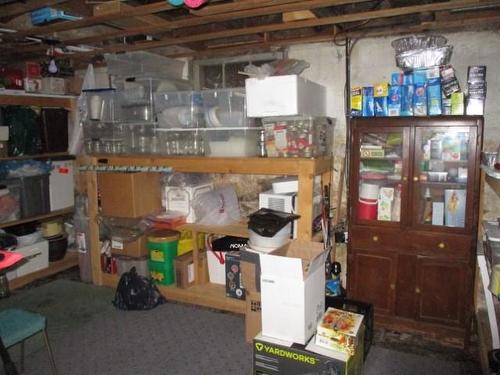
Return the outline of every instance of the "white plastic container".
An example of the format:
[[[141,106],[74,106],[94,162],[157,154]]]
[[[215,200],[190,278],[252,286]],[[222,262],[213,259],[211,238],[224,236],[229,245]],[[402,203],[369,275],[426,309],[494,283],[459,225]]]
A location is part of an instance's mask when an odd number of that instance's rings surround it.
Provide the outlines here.
[[[261,128],[254,128],[250,127],[244,128],[233,127],[231,128],[214,128],[206,130],[205,141],[205,155],[215,157],[250,157],[259,155],[259,139]]]
[[[360,188],[359,195],[360,199],[369,200],[377,200],[379,196],[379,192],[380,188],[379,185],[374,184],[362,183],[360,184]]]
[[[249,236],[249,245],[251,248],[255,248],[255,250],[270,250],[275,249],[286,244],[290,240],[291,230],[291,223],[289,223],[275,234],[273,237],[266,237],[262,236],[255,232],[250,229],[248,230]]]
[[[229,89],[225,89],[205,90],[201,91],[203,99],[203,103],[205,110],[205,118],[207,127],[221,128],[228,127],[247,127],[246,112],[245,88],[231,88]]]

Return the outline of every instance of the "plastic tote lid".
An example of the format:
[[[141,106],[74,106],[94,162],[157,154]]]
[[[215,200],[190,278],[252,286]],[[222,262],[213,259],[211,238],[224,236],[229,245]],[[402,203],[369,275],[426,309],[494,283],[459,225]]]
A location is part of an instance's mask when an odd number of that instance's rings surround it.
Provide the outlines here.
[[[293,214],[266,208],[262,208],[257,211],[253,213],[249,216],[248,228],[254,232],[264,237],[273,237],[275,234],[289,223],[296,219],[300,218],[300,215]]]
[[[157,243],[170,242],[178,240],[180,236],[180,232],[179,232],[175,230],[168,229],[165,229],[161,230],[157,230],[148,235],[148,241]]]

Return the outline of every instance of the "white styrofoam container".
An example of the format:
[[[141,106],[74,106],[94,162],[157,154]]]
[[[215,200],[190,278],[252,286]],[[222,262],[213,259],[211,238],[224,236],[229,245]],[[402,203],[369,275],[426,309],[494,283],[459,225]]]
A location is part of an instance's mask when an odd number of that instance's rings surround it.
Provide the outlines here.
[[[306,344],[315,332],[317,323],[324,313],[325,299],[324,295],[325,277],[325,271],[324,267],[327,254],[323,249],[323,244],[314,242],[299,240],[294,240],[268,254],[260,254],[261,272],[261,295],[262,335],[303,344]]]
[[[221,255],[224,261],[223,263],[220,262],[211,250],[207,250],[207,261],[208,267],[209,281],[216,284],[225,285],[226,281],[225,266],[225,252],[216,252]]]
[[[50,209],[52,211],[73,207],[74,205],[74,160],[54,160],[52,163],[54,168],[51,172],[49,178],[49,187]]]
[[[326,116],[326,88],[321,85],[303,78],[296,75],[285,75],[283,76],[277,76],[267,77],[263,79],[251,78],[245,80],[247,107],[247,117],[262,117],[303,115],[314,116]]]
[[[211,183],[197,185],[180,187],[172,186],[165,186],[162,201],[164,207],[168,210],[181,212],[187,215],[186,220],[187,223],[196,223],[196,217],[192,205],[193,200],[200,194],[213,190],[213,184]]]
[[[28,246],[17,248],[15,251],[20,253],[26,258],[27,262],[12,271],[7,273],[7,278],[10,280],[47,268],[48,268],[49,264],[49,260],[48,253],[49,253],[47,240],[44,240]]]

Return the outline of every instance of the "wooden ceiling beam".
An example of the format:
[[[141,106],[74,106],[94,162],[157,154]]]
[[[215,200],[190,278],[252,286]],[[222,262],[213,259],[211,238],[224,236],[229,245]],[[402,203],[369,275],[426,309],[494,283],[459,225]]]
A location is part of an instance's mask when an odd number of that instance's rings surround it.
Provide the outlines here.
[[[453,1],[393,8],[328,17],[310,20],[299,21],[284,24],[282,23],[228,30],[174,38],[166,38],[159,41],[146,42],[135,45],[114,45],[103,48],[98,53],[112,53],[148,49],[214,39],[269,32],[295,29],[361,21],[419,13],[429,11],[436,11],[447,10],[457,8],[471,8],[479,4],[500,5],[500,0],[481,1],[473,0],[458,0]],[[83,55],[96,54],[88,52]]]
[[[90,17],[79,20],[71,21],[66,21],[18,31],[19,32],[11,34],[8,36],[15,38],[22,38],[26,36],[39,35],[43,35],[61,31],[72,30],[106,23],[115,20],[135,17],[147,15],[169,10],[175,8],[164,1],[163,1],[135,7],[125,12],[121,11],[119,12]]]
[[[42,7],[55,5],[64,3],[70,0],[32,0],[28,2],[16,2],[11,4],[3,5],[0,14],[0,19],[15,17]]]
[[[126,30],[117,30],[95,36],[62,40],[63,43],[68,45],[85,44],[90,44],[106,40],[136,35],[157,33],[170,30],[173,28],[178,28],[198,26],[206,24],[225,21],[235,19],[240,19],[292,11],[312,9],[321,7],[350,4],[371,1],[369,0],[311,0],[305,3],[302,1],[289,4],[290,0],[274,0],[272,6],[264,7],[242,11],[218,14],[212,16],[200,17],[194,17],[187,19],[183,19],[176,21],[170,21],[168,27],[160,26],[147,26],[134,28]],[[22,52],[34,51],[38,50],[36,46],[33,47],[21,48]],[[228,4],[212,6],[215,7],[226,7]]]

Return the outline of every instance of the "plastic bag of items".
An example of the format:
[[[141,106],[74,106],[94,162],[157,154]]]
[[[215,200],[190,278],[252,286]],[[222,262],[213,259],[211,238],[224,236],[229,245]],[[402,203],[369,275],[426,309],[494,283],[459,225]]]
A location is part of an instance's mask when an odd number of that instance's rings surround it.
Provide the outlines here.
[[[213,225],[227,225],[237,223],[240,219],[240,212],[238,199],[234,187],[230,186],[227,186],[203,193],[195,197],[193,203],[193,207],[198,224]]]
[[[450,60],[453,48],[451,45],[446,45],[447,41],[445,37],[437,35],[412,35],[412,36],[396,39],[391,44],[396,52],[396,65],[403,70],[408,71],[408,70],[419,69],[448,64]]]
[[[132,267],[130,271],[123,273],[119,281],[113,302],[113,304],[117,309],[124,310],[149,310],[167,301],[165,300],[151,280],[143,276],[137,274],[136,268]]]

